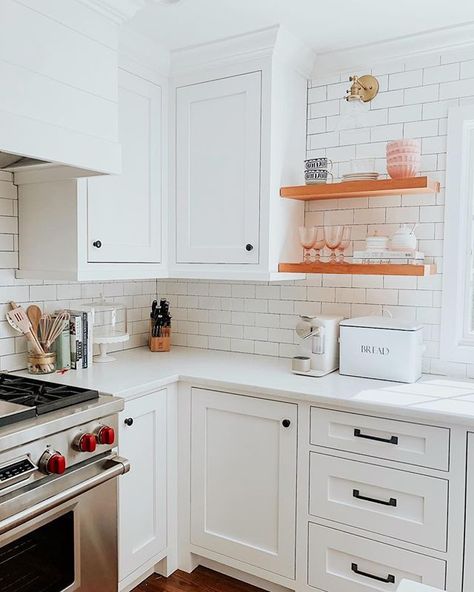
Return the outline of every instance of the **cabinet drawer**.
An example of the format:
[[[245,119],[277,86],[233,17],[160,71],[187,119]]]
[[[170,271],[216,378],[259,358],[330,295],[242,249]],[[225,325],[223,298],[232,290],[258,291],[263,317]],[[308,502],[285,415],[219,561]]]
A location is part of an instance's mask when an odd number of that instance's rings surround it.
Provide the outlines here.
[[[449,429],[401,421],[368,416],[352,413],[323,409],[311,407],[311,425],[310,444],[357,453],[415,465],[438,469],[447,471],[449,466]]]
[[[359,528],[441,551],[446,551],[448,482],[445,480],[355,461],[314,453],[310,453],[310,491],[309,514],[351,525]]]
[[[325,591],[364,592],[370,590],[391,591],[395,592],[402,579],[408,579],[444,590],[446,565],[444,561],[381,543],[333,529],[310,523],[309,527],[308,572],[308,585]]]

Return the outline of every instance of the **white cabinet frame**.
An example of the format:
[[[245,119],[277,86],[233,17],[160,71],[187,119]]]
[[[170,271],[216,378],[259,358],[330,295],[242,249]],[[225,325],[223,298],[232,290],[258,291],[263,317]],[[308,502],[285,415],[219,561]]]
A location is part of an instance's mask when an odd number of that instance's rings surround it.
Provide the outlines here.
[[[473,256],[472,251],[474,223],[473,219],[474,199],[474,106],[467,106],[450,108],[448,122],[447,166],[446,189],[445,224],[443,262],[443,288],[440,345],[442,359],[452,362],[474,363],[474,332],[467,327],[473,303],[469,301],[471,293],[468,284],[474,274],[472,267]]]

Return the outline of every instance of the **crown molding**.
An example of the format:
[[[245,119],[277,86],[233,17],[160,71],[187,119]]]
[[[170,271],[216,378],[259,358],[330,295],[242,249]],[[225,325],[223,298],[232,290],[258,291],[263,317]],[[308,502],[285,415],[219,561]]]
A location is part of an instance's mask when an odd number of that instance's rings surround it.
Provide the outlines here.
[[[170,51],[149,38],[144,36],[136,31],[132,26],[127,23],[120,29],[119,46],[119,65],[126,69],[130,69],[137,73],[142,72],[142,75],[150,80],[154,80],[158,77],[168,77],[170,72]]]
[[[363,65],[372,65],[387,61],[406,60],[414,57],[466,47],[472,47],[474,43],[474,21],[462,25],[438,29],[385,41],[347,48],[335,51],[318,53],[313,71],[313,77],[318,77],[332,73],[346,70]]]
[[[313,50],[303,44],[279,24],[271,27],[202,44],[173,50],[171,54],[171,70],[174,75],[185,74],[195,69],[235,63],[258,58],[273,58],[290,66],[308,78],[312,71],[316,55]]]
[[[150,0],[78,0],[82,3],[97,11],[104,16],[110,19],[119,25],[129,20],[140,10],[145,7]]]

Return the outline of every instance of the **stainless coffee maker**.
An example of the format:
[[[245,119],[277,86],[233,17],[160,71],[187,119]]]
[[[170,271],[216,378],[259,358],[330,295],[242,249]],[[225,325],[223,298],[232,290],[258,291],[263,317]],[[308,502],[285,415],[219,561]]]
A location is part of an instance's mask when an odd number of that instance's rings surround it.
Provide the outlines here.
[[[332,315],[320,315],[316,316],[300,315],[300,319],[296,326],[296,333],[301,340],[299,348],[299,355],[293,358],[292,371],[296,374],[306,375],[318,377],[324,376],[339,368],[339,324],[343,319],[343,317]]]

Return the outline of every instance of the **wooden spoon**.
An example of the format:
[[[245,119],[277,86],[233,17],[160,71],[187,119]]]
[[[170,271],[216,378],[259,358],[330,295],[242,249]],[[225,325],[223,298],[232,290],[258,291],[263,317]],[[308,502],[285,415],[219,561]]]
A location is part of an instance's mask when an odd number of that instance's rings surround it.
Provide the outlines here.
[[[40,319],[42,315],[42,312],[39,306],[35,305],[30,305],[27,309],[27,315],[31,323],[34,332],[38,337],[38,328]]]

